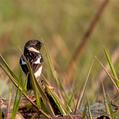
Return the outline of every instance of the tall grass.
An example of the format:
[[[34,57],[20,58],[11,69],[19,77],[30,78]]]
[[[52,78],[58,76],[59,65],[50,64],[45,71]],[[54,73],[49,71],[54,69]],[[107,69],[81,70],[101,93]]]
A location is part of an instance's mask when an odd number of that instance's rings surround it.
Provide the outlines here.
[[[71,112],[73,112],[78,115],[74,115],[77,117],[80,113],[76,113],[83,107],[80,105],[84,105],[85,95],[85,93],[87,93],[85,89],[86,89],[88,84],[89,76],[93,68],[93,63],[91,66],[88,73],[87,78],[84,85],[82,90],[78,97],[79,98],[75,98],[73,94],[72,96],[73,96],[70,101],[72,102],[73,100],[72,99],[74,98],[74,102],[75,100],[76,102],[74,106],[73,105],[74,109],[68,105],[67,107],[67,103],[64,101],[69,99],[61,99],[60,99],[56,93],[51,87],[50,89],[50,82],[45,83],[45,89],[41,86],[35,78],[32,72],[32,70],[28,61],[26,61],[31,75],[32,77],[32,82],[34,94],[36,101],[36,102],[30,99],[29,95],[27,93],[26,88],[25,90],[26,85],[24,85],[23,81],[22,76],[18,78],[17,76],[11,69],[5,60],[1,55],[0,57],[2,62],[1,66],[3,70],[4,70],[9,77],[11,81],[16,87],[16,95],[13,104],[12,113],[11,118],[13,119],[15,118],[17,113],[19,112],[20,102],[22,99],[23,94],[26,98],[32,105],[37,111],[35,112],[43,114],[45,117],[46,118],[53,118],[55,117],[55,113],[53,109],[54,108],[49,99],[47,96],[50,95],[54,101],[56,106],[59,108],[56,108],[60,111],[61,115],[69,115],[70,118],[74,118],[71,116]],[[117,118],[116,117],[116,115],[114,112],[113,106],[111,102],[110,98],[105,90],[105,88],[103,82],[102,83],[103,94],[104,100],[103,100],[105,107],[106,108],[102,110],[104,110],[106,115],[113,119]],[[112,80],[114,87],[116,87],[118,91],[118,85],[115,83],[113,83],[119,80],[116,80],[117,77],[115,69],[111,61],[111,58],[109,54],[106,49],[105,54],[108,62],[113,76],[111,76],[110,72],[107,71],[99,59],[97,59],[97,60],[102,67],[106,72],[110,79]],[[94,113],[93,110],[94,110],[89,103],[89,101],[87,97],[86,105],[82,113],[82,118],[84,118],[87,116],[91,119],[93,119],[94,115],[92,114]],[[49,61],[49,63],[53,68],[53,66],[51,63],[50,59]],[[54,69],[52,68],[51,68],[52,73],[54,73]],[[67,96],[64,98],[68,98],[68,94]],[[46,95],[46,91],[47,93],[49,95]],[[56,85],[59,86],[60,88],[60,85]],[[63,91],[62,89],[61,91]],[[42,102],[41,100],[42,98]]]

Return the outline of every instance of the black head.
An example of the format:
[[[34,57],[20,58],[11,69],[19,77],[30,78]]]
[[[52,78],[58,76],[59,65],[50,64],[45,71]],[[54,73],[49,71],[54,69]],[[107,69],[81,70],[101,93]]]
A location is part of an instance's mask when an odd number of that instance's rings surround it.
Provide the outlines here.
[[[35,52],[39,52],[42,46],[42,43],[38,40],[30,40],[27,42],[26,43],[24,47],[24,54],[25,52],[25,51],[29,51],[33,52],[37,51]]]

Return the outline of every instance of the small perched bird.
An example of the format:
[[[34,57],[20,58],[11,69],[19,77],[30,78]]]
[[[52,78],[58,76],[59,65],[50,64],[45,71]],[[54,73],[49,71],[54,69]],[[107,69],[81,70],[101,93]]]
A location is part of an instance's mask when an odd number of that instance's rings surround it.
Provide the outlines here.
[[[40,77],[42,70],[43,58],[40,52],[41,46],[42,48],[42,43],[38,40],[30,40],[25,44],[24,49],[24,51],[22,56],[20,58],[20,65],[23,71],[26,75],[28,75],[27,90],[31,90],[32,88],[32,81],[31,81],[32,79],[30,75],[29,70],[27,66],[26,60],[29,62],[32,70],[36,79],[38,79]]]
[[[33,89],[32,84],[32,77],[30,75],[28,67],[26,61],[27,60],[30,64],[32,70],[36,79],[38,80],[41,74],[42,70],[43,62],[43,58],[41,54],[40,50],[42,46],[42,43],[38,40],[30,40],[25,44],[24,49],[24,51],[22,56],[20,58],[20,65],[23,71],[27,76],[28,74],[27,89],[27,90],[31,90]],[[46,91],[45,92],[46,96],[47,96],[54,111],[54,112],[56,115],[61,114],[60,110],[59,110],[57,105],[51,95]]]

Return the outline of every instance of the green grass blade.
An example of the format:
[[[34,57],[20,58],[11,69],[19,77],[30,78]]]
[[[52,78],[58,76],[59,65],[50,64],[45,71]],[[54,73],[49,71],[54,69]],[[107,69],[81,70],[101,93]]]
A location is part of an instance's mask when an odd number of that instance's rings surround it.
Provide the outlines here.
[[[28,100],[37,110],[43,114],[46,118],[51,119],[51,116],[50,116],[43,111],[43,110],[38,108],[38,107],[28,96],[26,92],[21,86],[22,85],[19,85],[17,80],[14,78],[17,78],[8,65],[2,56],[0,56],[1,59],[3,63],[6,67],[6,68],[1,64],[0,65],[2,69],[3,69],[10,79],[13,84],[17,87]],[[5,69],[7,68],[7,70]]]
[[[0,110],[0,119],[2,119],[2,110]]]
[[[112,106],[109,100],[104,87],[103,82],[102,84],[103,94],[105,107],[108,115],[110,115],[111,119],[115,119],[116,118],[113,111]]]
[[[86,118],[87,106],[86,104],[82,114],[82,119],[85,119]]]
[[[30,70],[29,68],[32,80],[32,85],[36,99],[37,106],[40,108],[41,108],[41,104],[40,93],[38,90],[35,80],[35,78],[33,74],[32,70],[29,66]]]
[[[13,84],[17,87],[19,87],[22,92],[23,90],[23,88],[19,85],[18,84],[18,83],[15,78],[14,76],[13,78],[14,73],[10,71],[12,70],[11,69],[7,70],[6,70],[4,66],[0,64],[0,66],[5,72],[8,76]],[[13,75],[12,76],[12,74],[13,74]]]
[[[68,111],[66,112],[70,111],[71,111],[71,110],[67,103],[68,103],[67,99],[68,101],[68,97],[66,93],[62,82],[60,82],[62,81],[58,79],[56,72],[53,65],[52,60],[48,52],[48,50],[46,46],[44,45],[46,56],[47,57],[49,66],[52,74],[53,78],[55,81],[58,87],[62,90],[61,94],[63,98],[66,105],[65,107],[67,108],[63,109]],[[58,101],[57,98],[54,99],[57,100],[56,102],[58,102]]]
[[[64,107],[62,103],[58,97],[55,92],[48,88],[47,89],[48,94],[52,97],[58,107],[58,108],[63,115],[66,115],[67,113],[67,112]]]
[[[47,47],[44,45],[44,47],[47,59],[48,59],[48,63],[51,70],[52,75],[54,79],[55,80],[57,85],[64,91],[64,87],[62,83],[61,84],[60,80],[58,80],[56,72],[53,66],[52,60],[49,54]]]
[[[90,108],[90,106],[87,98],[87,110],[89,117],[89,119],[93,119],[92,114]]]
[[[68,105],[70,110],[69,111],[69,112],[73,112],[72,107],[71,109],[71,105],[74,105],[74,101],[75,99],[73,91],[72,93],[68,100],[67,105]],[[67,108],[67,110],[68,110],[68,109]]]
[[[16,94],[13,107],[12,112],[11,119],[15,119],[17,112],[19,108],[20,101],[21,99],[22,93],[18,88],[16,91]],[[17,85],[22,85],[22,87],[26,87],[24,85],[24,80],[23,80],[21,71],[20,70],[19,75],[20,73],[18,82],[19,84]]]
[[[25,61],[26,60],[28,68],[30,72],[30,74],[32,78],[32,83],[34,91],[37,101],[37,103],[40,103],[40,99],[39,95],[41,95],[42,99],[44,103],[44,105],[48,108],[46,108],[48,112],[52,115],[55,115],[53,110],[46,95],[45,94],[45,93],[42,88],[43,88],[38,82],[35,77],[32,71],[31,67],[29,63],[25,58],[24,56]],[[40,105],[39,104],[39,106],[40,106]]]
[[[119,89],[117,84],[113,78],[107,70],[100,60],[96,57],[95,56],[96,59],[104,70],[107,74],[116,88],[119,94]]]
[[[19,76],[19,81],[18,81],[25,91],[27,91],[27,87],[28,75],[24,78],[23,75],[23,71],[22,73],[21,67],[18,72]]]
[[[111,58],[109,54],[109,51],[105,49],[106,58],[107,58],[110,68],[114,78],[115,78],[118,85],[119,87],[119,80],[116,72],[113,64]]]
[[[16,115],[17,111],[18,112],[20,101],[22,95],[21,91],[17,89],[16,94],[16,96],[14,102],[14,106],[13,107],[11,119],[15,119]]]
[[[13,76],[15,80],[18,81],[18,78],[13,72],[10,68],[9,66],[3,57],[0,55],[0,58],[3,63],[9,72],[12,76],[12,78]],[[1,64],[0,63],[0,65],[1,65]]]
[[[22,93],[27,99],[34,107],[35,108],[45,116],[46,118],[51,119],[52,119],[52,117],[44,112],[43,110],[38,108],[38,107],[29,97],[26,92],[26,91],[23,90],[22,87],[18,86],[18,84],[13,80],[15,80],[5,68],[1,65],[1,67],[5,72],[12,82]]]

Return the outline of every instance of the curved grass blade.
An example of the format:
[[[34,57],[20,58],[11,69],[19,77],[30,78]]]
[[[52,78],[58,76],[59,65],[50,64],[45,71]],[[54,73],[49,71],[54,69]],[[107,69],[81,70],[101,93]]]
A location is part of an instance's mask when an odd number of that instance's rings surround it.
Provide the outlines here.
[[[68,95],[67,97],[65,90],[64,89],[63,82],[62,84],[60,80],[58,80],[55,69],[54,69],[50,55],[49,55],[47,47],[44,45],[45,50],[47,59],[48,59],[48,61],[52,75],[54,79],[55,80],[57,85],[63,92],[62,96],[65,98],[63,98],[65,103],[66,103],[66,108],[64,109],[62,109],[62,111],[65,110],[68,112],[70,110],[71,111],[70,107],[67,105],[67,101],[68,103],[67,99]],[[58,101],[57,98],[54,99],[57,100],[56,102],[58,102]],[[62,107],[60,104],[60,109]],[[66,113],[67,112],[63,113],[66,114]],[[54,97],[54,96],[53,95],[53,97]],[[58,105],[59,105],[59,104],[58,103]]]
[[[41,95],[43,103],[44,103],[47,108],[46,107],[47,111],[51,114],[50,115],[54,116],[55,115],[53,110],[46,95],[45,94],[45,93],[42,88],[44,88],[40,85],[39,84],[34,75],[31,68],[30,63],[26,60],[25,56],[24,58],[26,61],[28,68],[30,72],[29,72],[31,76],[32,80],[32,83],[35,95],[36,95],[37,103],[40,103],[40,99],[39,95]]]
[[[76,113],[77,110],[80,109],[80,108],[84,94],[86,89],[87,83],[88,82],[91,71],[94,64],[94,61],[91,65],[88,73],[87,78],[83,86],[83,88],[81,92],[78,97],[78,98],[74,112]]]
[[[112,106],[106,93],[103,83],[102,84],[103,94],[105,107],[108,114],[109,116],[110,114],[111,119],[116,119],[116,118],[113,111]]]
[[[21,99],[22,93],[18,88],[16,91],[16,94],[13,107],[12,112],[11,119],[15,119],[17,112],[19,108],[20,101]],[[22,84],[21,85],[22,87],[26,87],[26,82],[24,82],[28,80],[23,80],[22,73],[20,69],[19,75],[20,73],[18,82],[19,84],[18,85]]]
[[[105,49],[105,54],[108,61],[108,63],[109,65],[114,78],[116,79],[116,82],[119,88],[119,79],[116,72],[113,64],[111,58],[109,54],[109,51]]]
[[[1,67],[5,72],[8,76],[12,82],[22,93],[33,106],[47,118],[50,119],[52,119],[52,117],[47,114],[41,109],[39,109],[37,105],[29,98],[25,91],[20,84],[19,86],[18,83],[16,79],[17,78],[8,65],[2,56],[0,54],[0,57],[2,61],[5,66],[5,67],[1,64],[0,65]],[[5,69],[6,66],[7,70]]]
[[[10,68],[9,66],[3,57],[0,55],[0,58],[3,63],[12,77],[13,77],[15,82],[18,83],[19,78],[18,80],[18,78],[13,72]],[[0,65],[2,66],[1,63]]]
[[[13,107],[11,119],[15,119],[16,115],[17,111],[18,112],[20,101],[22,94],[20,90],[18,89],[17,88],[16,95],[14,102],[14,106]]]
[[[119,94],[119,88],[117,84],[113,78],[111,74],[110,74],[102,63],[97,57],[95,57],[96,59],[104,70],[107,74],[116,88]]]
[[[46,91],[47,91],[48,94],[52,97],[55,102],[55,103],[58,107],[58,108],[63,115],[66,115],[68,113],[65,109],[62,103],[58,97],[56,93],[47,87]]]
[[[82,114],[82,119],[85,119],[86,118],[86,114],[87,108],[86,109],[87,105],[86,104]]]
[[[64,89],[63,84],[59,81],[61,80],[58,80],[56,72],[53,66],[52,60],[48,52],[48,50],[46,46],[44,44],[44,47],[47,59],[48,59],[48,61],[51,71],[53,77],[59,87],[64,91]]]
[[[92,114],[90,108],[89,102],[87,98],[87,110],[89,117],[89,119],[93,119]]]

